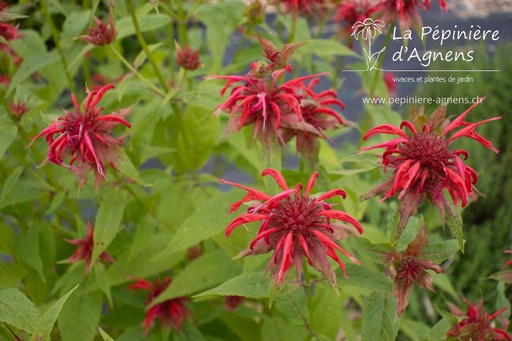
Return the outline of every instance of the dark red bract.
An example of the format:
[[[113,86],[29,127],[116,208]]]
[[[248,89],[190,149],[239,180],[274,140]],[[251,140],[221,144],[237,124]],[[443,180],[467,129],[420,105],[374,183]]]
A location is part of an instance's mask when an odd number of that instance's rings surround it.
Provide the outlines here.
[[[112,16],[109,16],[108,23],[106,24],[104,23],[96,17],[93,18],[97,27],[91,27],[87,28],[88,34],[80,36],[81,39],[90,43],[96,46],[101,46],[110,44],[116,37],[118,32],[115,28],[115,25]]]

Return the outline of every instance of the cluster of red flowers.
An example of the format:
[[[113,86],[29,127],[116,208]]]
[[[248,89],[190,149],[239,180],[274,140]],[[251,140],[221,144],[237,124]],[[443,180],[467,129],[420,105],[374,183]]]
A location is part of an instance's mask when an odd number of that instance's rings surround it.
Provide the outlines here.
[[[317,171],[311,176],[302,194],[303,185],[299,183],[292,189],[288,188],[285,180],[279,172],[273,169],[264,169],[261,176],[271,176],[284,191],[279,194],[272,196],[252,188],[225,180],[219,181],[248,191],[243,199],[232,204],[230,213],[238,210],[241,205],[245,203],[249,205],[247,212],[234,219],[226,228],[226,236],[230,236],[235,228],[249,222],[263,221],[257,235],[248,248],[240,253],[237,258],[253,255],[264,254],[275,251],[267,267],[276,288],[279,289],[288,275],[289,268],[294,265],[296,269],[298,279],[301,280],[303,257],[306,257],[308,264],[321,272],[333,287],[337,287],[337,277],[330,265],[327,256],[336,261],[345,274],[345,267],[337,255],[336,250],[340,251],[352,261],[358,263],[352,255],[339,246],[336,241],[345,238],[355,231],[345,223],[352,225],[359,233],[363,233],[363,228],[358,221],[344,211],[332,209],[332,206],[324,201],[335,196],[347,196],[342,189],[335,189],[317,196],[309,195],[319,175]],[[334,222],[338,220],[343,222]]]
[[[232,89],[229,98],[219,106],[215,114],[225,111],[231,115],[226,129],[226,133],[240,130],[244,126],[254,125],[254,138],[258,138],[263,145],[268,146],[274,141],[284,144],[293,138],[297,137],[297,150],[311,159],[318,149],[318,138],[326,138],[324,130],[337,128],[343,124],[343,119],[329,106],[334,105],[344,109],[343,103],[336,98],[336,93],[327,89],[317,94],[312,89],[319,81],[317,77],[324,74],[311,75],[290,80],[279,85],[278,80],[291,70],[288,60],[296,49],[304,43],[285,44],[280,51],[270,41],[260,37],[260,42],[265,52],[264,56],[269,62],[252,63],[250,72],[245,76],[218,76],[208,77],[228,80],[225,86],[221,91],[222,96],[234,83],[243,82],[245,84],[236,86]],[[309,79],[309,85],[304,84]]]

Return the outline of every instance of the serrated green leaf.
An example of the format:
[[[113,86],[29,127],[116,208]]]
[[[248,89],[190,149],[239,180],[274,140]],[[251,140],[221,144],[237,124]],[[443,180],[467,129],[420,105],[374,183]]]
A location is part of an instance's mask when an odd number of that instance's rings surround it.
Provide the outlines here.
[[[140,176],[137,170],[130,159],[126,154],[122,148],[116,145],[109,147],[112,148],[112,154],[116,156],[113,161],[119,172],[133,180],[137,183],[145,187],[149,187],[150,185],[145,183],[143,179]]]
[[[310,319],[311,328],[317,333],[322,334],[329,337],[330,340],[336,339],[339,329],[339,322],[342,317],[340,308],[342,303],[341,298],[335,291],[330,288],[316,288],[313,301],[313,310]]]
[[[241,266],[232,260],[221,250],[216,250],[205,254],[189,263],[184,269],[173,278],[171,284],[151,303],[154,305],[176,297],[185,296],[210,288],[238,275],[241,271]]]
[[[7,149],[15,139],[17,135],[17,128],[5,115],[0,118],[0,160],[4,155]]]
[[[445,189],[443,191],[444,200],[448,203],[449,207],[445,212],[444,223],[447,224],[451,231],[458,241],[459,247],[462,253],[464,253],[464,244],[465,242],[463,238],[463,230],[462,232],[463,221],[460,210],[450,199],[449,194]]]
[[[347,286],[354,286],[367,289],[374,291],[380,291],[388,293],[392,293],[392,281],[381,273],[371,269],[361,266],[353,264],[346,264],[346,271],[348,278],[339,278],[338,284],[342,290]],[[350,291],[350,288],[345,289]]]
[[[213,289],[208,290],[194,296],[195,297],[199,297],[211,295],[230,296],[241,296],[249,298],[264,298],[268,297],[268,291],[269,281],[268,277],[264,279],[265,273],[263,272],[253,272],[242,274],[227,281]]]
[[[35,329],[32,336],[31,341],[49,341],[51,332],[63,306],[69,297],[78,287],[77,285],[50,307],[44,315],[40,320]]]
[[[78,294],[78,293],[69,297],[69,298],[64,306],[63,306],[58,318],[58,328],[63,341],[89,341],[93,340],[95,335],[97,326],[100,320],[102,306],[101,293],[95,293],[94,294],[84,293]]]
[[[176,169],[181,172],[189,170],[197,170],[204,166],[216,144],[218,129],[220,121],[212,117],[211,111],[196,106],[188,105],[184,113],[176,112],[171,117],[173,124],[181,128],[174,131],[171,137],[171,147],[177,151],[173,154]]]
[[[167,256],[168,254],[184,250],[223,231],[234,217],[227,214],[230,209],[230,204],[240,199],[244,194],[237,191],[230,191],[232,192],[220,194],[207,203],[197,208],[195,212],[190,215],[183,223],[177,231],[162,254],[158,255],[156,259]]]
[[[95,265],[94,270],[95,279],[102,292],[104,293],[106,297],[110,307],[114,306],[113,305],[111,292],[110,288],[110,284],[107,276],[106,275],[105,270],[103,264],[99,263]]]
[[[397,302],[392,294],[384,292],[375,292],[370,299],[363,312],[361,330],[362,328],[362,341],[394,341],[398,331],[398,324],[395,320]]]
[[[221,102],[220,90],[223,89],[221,85],[209,82],[202,82],[198,87],[191,91],[185,93],[180,97],[186,104],[200,107],[211,112],[213,112]]]
[[[29,333],[33,333],[41,316],[37,308],[32,301],[25,296],[19,289],[6,289],[4,290],[0,290],[0,321],[25,331]]]
[[[364,255],[370,258],[374,262],[380,264],[385,264],[389,256],[387,255],[392,255],[393,250],[391,244],[373,244],[367,239],[363,237],[351,237],[347,239],[348,244],[359,253]]]
[[[431,260],[437,264],[439,264],[450,257],[454,255],[460,248],[458,241],[454,240],[449,240],[439,244],[429,244],[424,247],[421,254],[421,258],[426,258]]]
[[[124,210],[126,203],[126,197],[120,189],[115,189],[108,192],[101,203],[99,208],[94,227],[94,233],[93,237],[94,243],[93,251],[91,259],[91,266],[93,266],[98,258],[107,248],[115,237],[119,229],[123,215]]]

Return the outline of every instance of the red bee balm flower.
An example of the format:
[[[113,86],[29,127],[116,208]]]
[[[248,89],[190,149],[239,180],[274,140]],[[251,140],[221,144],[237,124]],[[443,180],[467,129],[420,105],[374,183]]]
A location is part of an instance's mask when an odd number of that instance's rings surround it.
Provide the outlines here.
[[[355,263],[359,263],[356,259],[337,244],[336,240],[344,238],[354,230],[342,222],[333,222],[334,219],[349,223],[355,227],[359,233],[363,232],[362,226],[351,216],[341,210],[332,210],[330,205],[323,201],[338,195],[345,198],[345,192],[340,189],[335,189],[318,196],[310,196],[310,192],[319,174],[315,172],[309,180],[304,193],[301,193],[302,186],[299,182],[294,189],[289,189],[282,175],[274,169],[264,169],[262,176],[270,175],[284,191],[272,197],[257,190],[224,180],[218,180],[222,183],[229,184],[244,189],[249,193],[241,200],[232,204],[230,213],[236,210],[244,203],[251,205],[247,212],[236,218],[227,226],[226,233],[228,237],[236,227],[250,222],[263,221],[256,237],[251,243],[249,248],[241,252],[236,258],[252,255],[265,254],[274,250],[274,254],[267,267],[278,291],[283,283],[291,265],[295,265],[300,280],[301,275],[303,256],[305,256],[309,265],[321,272],[336,289],[337,285],[336,276],[329,263],[327,255],[336,261],[345,273],[344,265],[339,258],[335,250],[339,250]]]
[[[78,250],[70,257],[66,260],[69,262],[78,262],[84,260],[86,263],[86,267],[85,271],[86,275],[90,270],[91,266],[91,259],[93,251],[93,247],[94,243],[93,238],[94,231],[93,227],[89,221],[87,223],[87,234],[85,238],[81,239],[74,239],[70,240],[66,239],[68,243],[78,246]],[[113,263],[114,261],[105,251],[99,256],[104,261]]]
[[[109,135],[113,128],[119,124],[131,127],[129,123],[124,119],[131,111],[133,106],[119,110],[111,114],[100,116],[103,107],[95,108],[107,90],[113,89],[115,85],[109,84],[96,91],[89,92],[85,101],[85,112],[81,110],[73,93],[72,98],[75,111],[71,112],[64,110],[65,116],[60,118],[33,138],[29,146],[39,137],[45,136],[49,146],[47,160],[70,169],[76,174],[79,181],[79,189],[87,181],[87,175],[90,170],[95,169],[97,188],[105,176],[105,166],[108,162],[114,167],[117,154],[118,146],[122,144],[123,138],[115,138]],[[63,158],[71,157],[69,164],[63,164]],[[57,138],[53,138],[55,134],[59,134]]]
[[[462,207],[466,206],[468,200],[473,194],[474,185],[478,179],[477,173],[470,167],[464,164],[460,156],[468,157],[468,153],[463,150],[450,150],[453,141],[461,137],[469,137],[498,153],[497,149],[493,147],[492,143],[476,133],[475,128],[487,122],[501,119],[501,117],[494,117],[475,123],[464,122],[465,117],[479,103],[476,103],[451,122],[445,118],[446,110],[445,105],[439,108],[434,112],[429,121],[423,114],[423,107],[419,113],[412,112],[413,122],[403,121],[400,128],[392,125],[388,124],[381,125],[371,129],[362,137],[366,140],[376,134],[390,134],[399,135],[396,139],[361,149],[363,151],[378,148],[386,148],[381,157],[385,168],[389,166],[394,169],[394,175],[387,181],[371,190],[361,198],[365,200],[380,195],[384,195],[383,200],[393,196],[398,193],[400,218],[397,229],[397,239],[405,227],[410,216],[416,213],[418,205],[422,202],[424,195],[438,208],[444,218],[445,209],[451,210],[450,205],[442,192],[445,188],[450,194],[455,205],[461,202]],[[408,136],[401,128],[406,127],[413,133]],[[462,128],[448,138],[447,134],[458,128]]]
[[[408,30],[412,26],[415,30],[420,31],[422,26],[422,19],[416,8],[416,6],[426,11],[430,11],[430,0],[384,0],[382,6],[383,10],[381,14],[382,19],[387,23],[391,23],[398,19],[402,31]],[[438,0],[439,4],[443,11],[447,12],[447,8],[445,0]]]
[[[453,314],[463,319],[457,324],[453,324],[446,335],[449,340],[455,339],[462,341],[474,341],[497,340],[512,340],[512,338],[504,329],[495,328],[493,322],[498,316],[502,312],[508,309],[508,308],[501,309],[489,316],[488,312],[482,313],[482,300],[475,305],[474,305],[466,299],[463,300],[469,305],[465,315],[458,307],[450,304],[450,309]],[[507,324],[509,322],[505,320]]]
[[[181,325],[189,314],[189,312],[185,305],[188,300],[186,297],[180,297],[171,299],[155,305],[148,309],[146,313],[146,317],[144,321],[146,335],[154,322],[154,320],[158,318],[161,326],[171,326],[177,330],[181,330]],[[150,305],[152,301],[164,291],[171,282],[171,278],[167,277],[162,281],[155,279],[153,283],[144,279],[134,278],[137,281],[127,287],[135,291],[141,290],[149,291],[146,297],[145,305]]]
[[[393,281],[393,286],[394,296],[398,299],[397,310],[397,316],[400,316],[408,304],[408,296],[412,289],[415,282],[419,287],[424,287],[434,292],[431,275],[425,271],[430,269],[438,274],[444,272],[440,266],[428,259],[422,253],[422,249],[430,242],[423,222],[416,237],[407,247],[406,252],[399,253],[394,250],[393,254],[388,255],[390,264],[390,270]]]
[[[112,16],[109,15],[108,24],[104,23],[95,16],[94,19],[96,27],[91,27],[87,28],[88,34],[80,36],[80,38],[96,46],[101,46],[110,44],[114,40],[118,33],[115,28],[114,22]]]

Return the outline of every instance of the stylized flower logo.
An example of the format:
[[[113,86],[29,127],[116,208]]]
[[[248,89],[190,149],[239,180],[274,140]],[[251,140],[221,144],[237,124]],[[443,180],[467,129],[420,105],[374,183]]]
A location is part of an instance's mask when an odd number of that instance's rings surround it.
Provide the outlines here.
[[[371,70],[375,68],[375,65],[380,55],[386,48],[385,46],[379,51],[375,53],[372,53],[372,39],[376,38],[377,33],[382,34],[381,28],[385,28],[385,22],[379,19],[375,20],[371,18],[367,18],[363,21],[357,21],[352,27],[352,35],[357,41],[361,36],[368,44],[368,50],[363,48],[367,64],[367,68],[365,71]],[[370,68],[371,61],[375,56],[375,60]]]
[[[357,21],[352,27],[353,33],[350,35],[355,37],[355,39],[359,39],[360,34],[362,38],[367,41],[375,38],[378,32],[382,35],[381,27],[384,28],[386,24],[381,20],[377,19],[376,21],[371,18],[366,18],[363,22]]]

